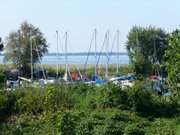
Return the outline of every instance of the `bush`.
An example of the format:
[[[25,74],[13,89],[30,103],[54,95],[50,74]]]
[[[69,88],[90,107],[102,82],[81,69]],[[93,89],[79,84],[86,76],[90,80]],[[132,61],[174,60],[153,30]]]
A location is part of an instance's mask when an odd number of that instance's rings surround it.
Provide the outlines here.
[[[82,119],[76,129],[76,135],[94,135],[93,132],[94,125],[92,120],[86,119],[83,120]]]
[[[44,102],[45,100],[44,91],[39,89],[29,87],[29,89],[27,86],[26,90],[20,89],[15,91],[17,97],[16,104],[16,111],[22,113],[26,112],[27,113],[37,114],[42,112],[44,109]]]
[[[67,86],[62,84],[60,85],[55,87],[51,86],[48,86],[46,89],[45,97],[46,99],[45,103],[47,110],[51,110],[53,109],[54,111],[58,109],[59,108],[67,108],[69,109],[73,107],[75,103],[75,99],[74,99],[72,91],[70,86]]]
[[[4,86],[6,81],[6,67],[4,66],[0,66],[0,88]]]
[[[136,82],[133,87],[129,90],[129,98],[130,106],[132,107],[133,111],[139,112],[142,115],[151,115],[154,111],[154,103],[153,99],[152,92],[151,92],[144,87],[140,82]]]
[[[122,90],[121,86],[119,85],[109,84],[102,86],[98,91],[100,92],[96,94],[100,94],[97,97],[97,101],[99,105],[99,107],[105,108],[109,107],[110,108],[115,107],[122,108],[126,108],[127,103],[128,104],[127,100],[128,102],[128,96],[126,91]]]
[[[100,125],[95,128],[95,131],[94,135],[123,135],[123,128],[121,126],[125,124],[123,122],[122,125],[118,124],[119,123],[115,123],[112,121],[105,121],[107,122],[103,125]]]
[[[62,115],[58,124],[59,125],[59,129],[60,135],[75,135],[76,133],[76,132],[75,128],[77,123],[78,117],[72,113],[70,112],[64,112]]]
[[[14,93],[12,93],[4,91],[0,91],[0,121],[2,121],[6,119],[8,117],[15,112],[15,107],[16,95],[15,97]]]
[[[150,128],[147,133],[147,135],[157,135],[155,134],[162,135],[175,135],[175,128],[176,124],[175,126],[175,121],[171,120],[158,118],[159,119],[157,119],[153,122],[151,127]]]

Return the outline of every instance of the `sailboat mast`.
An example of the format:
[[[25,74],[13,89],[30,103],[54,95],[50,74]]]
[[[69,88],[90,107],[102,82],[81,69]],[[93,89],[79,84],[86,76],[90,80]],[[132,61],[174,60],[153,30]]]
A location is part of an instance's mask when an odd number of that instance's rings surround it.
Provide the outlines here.
[[[97,74],[97,29],[94,30],[95,38],[95,77]]]
[[[107,59],[106,64],[106,68],[105,77],[108,78],[108,66],[109,52],[109,31],[107,31],[106,36],[106,55]]]
[[[154,65],[157,61],[156,50],[156,40],[155,42],[156,38],[155,40],[156,36],[157,35],[153,34],[153,42],[154,54],[153,53],[154,57]]]
[[[18,70],[20,70],[20,57],[21,51],[20,47],[21,41],[21,32],[22,31],[18,30],[18,42],[17,46],[18,52],[17,56],[18,58]],[[20,76],[20,71],[18,71],[18,79]]]
[[[120,52],[119,45],[119,30],[117,30],[117,76],[119,72],[119,52],[120,54],[119,50]]]
[[[67,32],[65,32],[65,56],[66,66],[65,73],[68,73],[68,62],[67,49]]]
[[[56,33],[57,39],[57,53],[56,54],[57,58],[57,62],[56,69],[57,67],[56,71],[56,75],[57,79],[58,77],[59,71],[58,73],[59,67],[59,62],[58,64],[59,60],[59,40],[58,36],[59,38],[59,33],[57,29]]]
[[[33,46],[32,48],[33,44],[32,46],[33,42],[32,39],[33,41],[32,32],[30,30],[30,56],[31,70],[31,81],[33,81],[33,50],[32,52]]]

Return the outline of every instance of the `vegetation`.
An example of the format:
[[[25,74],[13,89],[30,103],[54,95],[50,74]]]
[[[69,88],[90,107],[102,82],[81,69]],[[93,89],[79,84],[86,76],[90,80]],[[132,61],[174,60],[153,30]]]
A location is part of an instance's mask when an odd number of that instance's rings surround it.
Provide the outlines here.
[[[166,66],[168,73],[168,78],[169,86],[170,84],[172,91],[173,89],[173,92],[179,96],[180,96],[180,30],[178,29],[176,30],[170,34],[169,39],[169,44],[168,48],[166,52],[165,59]]]
[[[0,69],[0,128],[1,130],[0,135],[37,135],[85,135],[170,135],[179,135],[180,133],[180,77],[180,29],[168,34],[160,28],[150,27],[146,28],[138,27],[133,27],[129,33],[128,37],[127,48],[131,61],[131,65],[120,67],[118,74],[116,72],[115,67],[111,66],[109,75],[125,75],[134,72],[142,77],[133,82],[133,87],[123,87],[119,84],[107,83],[101,86],[97,86],[93,84],[87,84],[78,82],[66,85],[63,81],[52,85],[47,85],[36,87],[32,85],[23,86],[11,91],[7,91],[3,85],[6,79],[6,73],[7,67],[3,66]],[[38,60],[36,46],[40,51],[40,58],[47,50],[47,43],[40,30],[32,25],[25,22],[20,27],[20,32],[12,32],[7,39],[6,54],[6,60],[11,60],[15,66],[25,68],[29,66],[30,60],[30,44],[33,43],[33,61],[35,64]],[[160,95],[151,88],[152,82],[145,78],[159,69],[162,69],[163,64],[163,73],[167,72],[167,78],[165,82],[168,86],[169,95]],[[90,68],[85,71],[80,68],[80,73],[85,73],[90,79],[94,72],[94,68]],[[45,67],[49,76],[56,76],[56,69],[52,67]],[[59,68],[59,76],[63,75],[65,69]],[[105,73],[103,68],[98,72],[101,77]],[[72,73],[78,70],[75,68],[71,68]]]
[[[122,89],[119,85],[109,84],[99,87],[92,85],[80,84],[48,86],[44,88],[35,88],[29,87],[25,88],[21,88],[15,91],[1,91],[0,98],[1,134],[3,135],[10,134],[18,135],[23,134],[55,134],[70,135],[68,134],[77,135],[119,135],[123,134],[132,135],[146,135],[144,134],[153,135],[160,134],[175,135],[176,129],[178,132],[176,125],[180,124],[179,121],[179,112],[178,110],[179,106],[174,105],[170,97],[162,97],[144,87],[145,83],[138,82],[131,88]]]
[[[8,37],[7,38],[7,43],[5,49],[5,61],[12,61],[14,65],[27,70],[31,61],[31,46],[32,44],[32,49],[33,63],[36,63],[43,55],[43,54],[47,52],[47,48],[48,46],[46,40],[43,36],[42,32],[38,28],[27,22],[23,22],[20,27],[18,31],[10,33]]]
[[[167,42],[168,35],[165,31],[160,28],[151,27],[151,26],[146,28],[134,26],[130,31],[128,35],[127,48],[128,53],[129,55],[130,61],[133,66],[136,73],[141,75],[145,75],[146,76],[152,73],[156,70],[157,66],[153,66],[156,64],[162,64],[163,58],[164,55],[168,45],[168,40]]]
[[[2,51],[4,47],[4,45],[3,45],[1,37],[0,38],[0,51]]]

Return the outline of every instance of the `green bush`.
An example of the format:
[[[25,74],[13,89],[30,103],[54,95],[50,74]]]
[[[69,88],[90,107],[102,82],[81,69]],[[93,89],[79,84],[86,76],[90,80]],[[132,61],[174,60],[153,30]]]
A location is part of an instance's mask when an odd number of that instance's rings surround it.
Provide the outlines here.
[[[140,82],[136,82],[133,87],[129,90],[129,101],[131,106],[133,110],[134,111],[138,112],[143,115],[151,115],[154,111],[154,103],[153,99],[152,92],[151,92],[144,87]]]
[[[115,123],[112,121],[107,121],[104,125],[100,125],[95,128],[95,132],[94,135],[123,135],[123,130],[121,126],[122,125],[117,124],[119,123]]]
[[[76,127],[76,135],[94,135],[93,132],[94,125],[93,121],[88,119],[83,119],[85,120],[80,121],[79,125]]]
[[[44,108],[44,103],[45,99],[44,92],[43,90],[29,87],[28,87],[24,90],[20,89],[15,91],[17,98],[15,106],[16,107],[16,111],[22,113],[26,112],[27,113],[37,114],[42,112],[43,111],[45,107]]]
[[[76,135],[76,130],[75,130],[78,119],[78,117],[72,113],[70,112],[64,112],[62,115],[58,124],[59,125],[59,129],[60,135]]]
[[[145,133],[145,131],[141,128],[137,126],[139,125],[135,124],[127,124],[129,125],[125,128],[125,131],[124,135],[144,135]]]
[[[54,111],[58,109],[59,108],[65,108],[69,109],[73,107],[76,102],[75,101],[71,87],[72,86],[67,86],[64,84],[59,85],[54,87],[52,86],[48,86],[45,91],[46,91],[45,96],[46,100],[45,98],[45,103],[46,107],[48,110],[52,110],[53,109]]]
[[[172,120],[157,118],[159,119],[156,119],[152,124],[152,125],[147,132],[147,135],[157,135],[155,134],[162,135],[175,135],[175,126],[176,128],[175,122],[176,121]]]
[[[15,112],[15,108],[16,96],[15,97],[14,93],[12,93],[4,91],[0,91],[0,121],[3,121],[4,120],[9,116]]]
[[[105,85],[99,88],[99,94],[98,92],[96,93],[100,95],[97,96],[97,101],[99,105],[99,107],[107,108],[108,107],[112,108],[113,107],[122,108],[126,108],[128,104],[128,96],[126,91],[122,90],[121,86],[120,85],[108,84],[106,85]]]

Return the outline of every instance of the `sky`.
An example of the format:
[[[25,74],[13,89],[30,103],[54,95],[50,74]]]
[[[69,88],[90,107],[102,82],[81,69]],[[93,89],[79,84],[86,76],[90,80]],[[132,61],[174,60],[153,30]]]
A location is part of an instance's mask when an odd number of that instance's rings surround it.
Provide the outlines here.
[[[2,37],[4,41],[10,32],[17,30],[22,22],[27,21],[35,26],[40,28],[46,39],[49,44],[49,52],[56,52],[56,30],[60,31],[59,32],[60,40],[60,46],[64,46],[64,33],[68,31],[68,52],[88,52],[93,31],[96,27],[97,31],[97,41],[98,49],[99,51],[103,43],[105,33],[108,29],[110,33],[109,36],[110,45],[112,45],[113,38],[117,29],[120,31],[120,51],[125,53],[126,49],[125,45],[127,40],[127,35],[130,30],[134,25],[143,26],[148,26],[150,25],[162,28],[168,32],[180,27],[180,0],[0,0],[0,37]],[[63,50],[59,50],[60,52]]]

